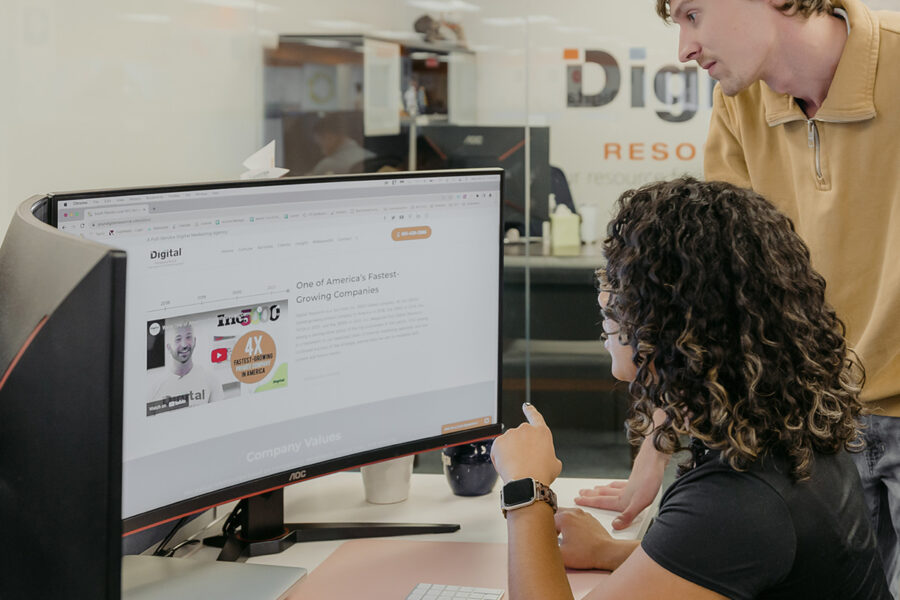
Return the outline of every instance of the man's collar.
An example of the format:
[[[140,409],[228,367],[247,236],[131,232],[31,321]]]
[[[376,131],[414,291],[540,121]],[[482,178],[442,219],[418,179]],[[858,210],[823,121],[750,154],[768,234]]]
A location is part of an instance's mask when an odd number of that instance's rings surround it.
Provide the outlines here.
[[[839,17],[844,21],[846,27],[846,31],[849,38],[851,30],[850,22],[848,13],[844,9],[839,7],[834,7],[834,14]]]
[[[826,97],[814,118],[825,122],[848,122],[866,120],[875,117],[874,89],[879,47],[879,29],[877,18],[858,0],[838,0],[834,3],[845,12],[849,35]],[[806,120],[806,116],[790,95],[776,93],[763,82],[760,82],[767,124],[773,126],[796,120]]]

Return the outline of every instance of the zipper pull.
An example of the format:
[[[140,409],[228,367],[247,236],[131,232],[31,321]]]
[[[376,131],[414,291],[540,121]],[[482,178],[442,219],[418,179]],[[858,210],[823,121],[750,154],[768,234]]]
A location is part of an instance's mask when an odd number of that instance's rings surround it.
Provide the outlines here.
[[[812,119],[807,119],[808,139],[808,148],[815,148],[814,131],[815,126]]]

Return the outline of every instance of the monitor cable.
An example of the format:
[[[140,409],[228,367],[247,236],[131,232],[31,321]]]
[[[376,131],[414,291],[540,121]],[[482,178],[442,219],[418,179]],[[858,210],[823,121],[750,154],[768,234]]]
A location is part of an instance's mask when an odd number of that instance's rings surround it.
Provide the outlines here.
[[[226,538],[236,535],[240,524],[240,520],[247,504],[246,499],[241,499],[225,520],[222,527],[222,536]]]
[[[188,545],[197,544],[201,540],[193,539],[188,539],[181,542],[170,548],[166,548],[176,533],[187,521],[187,517],[181,517],[175,524],[166,536],[161,541],[153,553],[153,556],[172,557],[180,549]]]

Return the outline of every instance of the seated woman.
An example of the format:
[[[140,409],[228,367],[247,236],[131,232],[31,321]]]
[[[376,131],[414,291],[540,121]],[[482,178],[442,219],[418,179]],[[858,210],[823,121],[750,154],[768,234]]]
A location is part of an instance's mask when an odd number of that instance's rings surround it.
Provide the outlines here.
[[[634,402],[627,424],[635,437],[650,435],[657,450],[670,454],[686,448],[691,451],[682,473],[663,496],[658,515],[641,542],[613,540],[594,518],[577,509],[555,511],[546,489],[561,471],[548,427],[532,405],[523,407],[529,422],[502,435],[493,443],[492,458],[503,481],[509,541],[509,588],[511,600],[572,598],[563,566],[614,571],[586,598],[647,599],[765,598],[890,599],[867,515],[856,469],[845,450],[858,450],[858,397],[864,375],[856,357],[845,345],[842,323],[824,300],[825,281],[811,268],[808,251],[788,219],[756,193],[726,184],[685,178],[628,191],[620,199],[603,248],[607,263],[599,278],[605,344],[612,357],[612,374],[629,385]]]

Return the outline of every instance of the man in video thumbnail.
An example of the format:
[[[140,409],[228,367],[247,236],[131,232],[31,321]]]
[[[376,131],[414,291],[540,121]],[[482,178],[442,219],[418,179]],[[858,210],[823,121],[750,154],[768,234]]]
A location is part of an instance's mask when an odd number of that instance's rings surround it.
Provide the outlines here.
[[[162,382],[153,395],[155,413],[217,401],[223,398],[221,385],[202,366],[194,364],[193,357],[196,344],[192,322],[184,322],[166,327],[166,347],[171,359],[167,363],[171,373]]]

